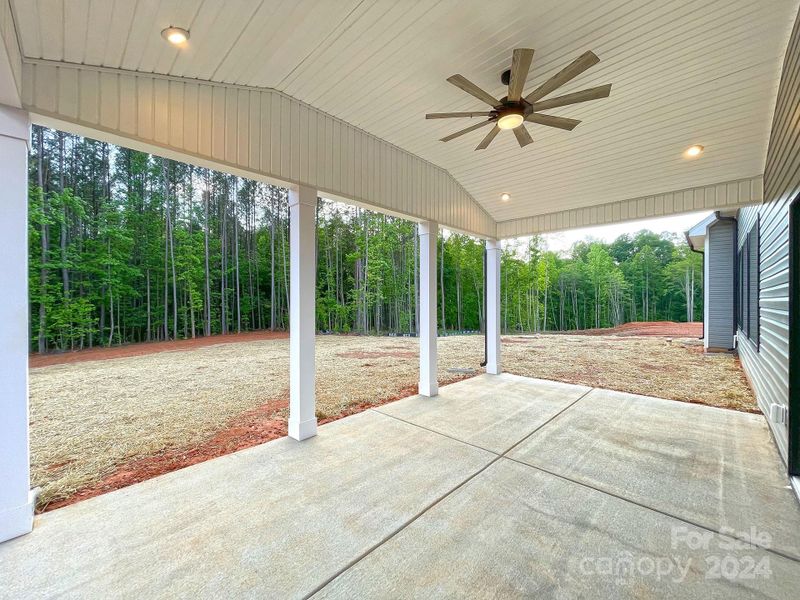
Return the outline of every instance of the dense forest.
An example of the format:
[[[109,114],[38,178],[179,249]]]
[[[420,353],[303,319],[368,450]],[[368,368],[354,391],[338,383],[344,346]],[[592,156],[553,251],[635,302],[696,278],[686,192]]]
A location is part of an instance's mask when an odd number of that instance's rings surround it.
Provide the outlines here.
[[[183,338],[256,329],[285,329],[288,323],[288,201],[287,190],[49,129],[32,128],[29,207],[31,350],[41,352],[143,341]],[[502,324],[505,331],[548,331],[611,326],[634,320],[695,320],[701,313],[701,255],[690,252],[683,239],[642,231],[610,243],[578,242],[566,257],[545,250],[541,238],[534,237],[505,245],[502,257]],[[375,333],[415,333],[417,320],[418,250],[415,223],[320,199],[317,212],[317,326],[320,331]],[[483,241],[446,231],[439,236],[439,326],[444,331],[475,331],[483,328]]]

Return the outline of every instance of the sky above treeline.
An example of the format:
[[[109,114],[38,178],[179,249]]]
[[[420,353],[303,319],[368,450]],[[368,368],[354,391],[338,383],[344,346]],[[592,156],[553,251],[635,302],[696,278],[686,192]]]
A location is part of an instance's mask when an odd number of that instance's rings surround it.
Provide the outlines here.
[[[575,242],[589,240],[593,240],[610,243],[623,234],[633,234],[643,229],[647,229],[656,233],[668,232],[682,237],[686,231],[709,215],[711,211],[702,211],[687,214],[649,219],[577,229],[562,232],[545,234],[541,236],[547,249],[560,254],[568,252]]]

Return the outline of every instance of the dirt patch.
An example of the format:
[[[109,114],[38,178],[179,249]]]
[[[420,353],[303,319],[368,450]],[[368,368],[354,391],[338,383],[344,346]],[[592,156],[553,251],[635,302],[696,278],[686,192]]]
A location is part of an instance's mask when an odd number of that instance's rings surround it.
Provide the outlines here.
[[[500,341],[504,344],[531,344],[535,343],[536,338],[532,336],[530,337],[502,337]]]
[[[394,350],[396,351],[362,351],[338,353],[337,356],[341,358],[367,359],[376,358],[404,358],[415,359],[419,356],[416,352],[401,351]],[[375,365],[365,364],[361,366],[373,366]]]
[[[703,333],[703,322],[684,323],[665,321],[655,321],[653,322],[631,322],[612,328],[573,330],[562,332],[547,332],[556,334],[598,336],[612,335],[617,336],[655,336],[681,338],[700,338]]]
[[[150,342],[110,347],[98,347],[67,352],[44,354],[31,354],[29,358],[29,368],[36,368],[55,365],[97,360],[104,360],[148,355],[154,353],[187,350],[223,344],[251,341],[288,338],[288,333],[281,331],[256,331],[236,334],[217,335],[192,339],[161,342]]]
[[[535,347],[524,344],[504,344],[503,363],[504,369],[515,374],[609,389],[755,413],[760,412],[736,356],[727,353],[713,354],[702,353],[702,341],[694,338],[666,338],[659,336],[608,336],[600,338],[591,336],[558,334],[530,337],[540,342]]]

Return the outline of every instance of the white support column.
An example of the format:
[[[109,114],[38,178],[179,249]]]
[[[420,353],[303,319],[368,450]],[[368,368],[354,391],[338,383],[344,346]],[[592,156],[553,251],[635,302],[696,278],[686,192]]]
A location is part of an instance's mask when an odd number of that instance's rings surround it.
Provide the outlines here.
[[[501,344],[500,340],[501,308],[501,293],[500,289],[501,283],[500,271],[501,265],[501,252],[499,240],[486,240],[487,279],[486,324],[487,348],[487,359],[486,372],[490,374],[501,374]]]
[[[30,532],[33,525],[33,497],[30,490],[28,425],[28,353],[29,349],[28,314],[27,162],[30,125],[27,112],[0,104],[0,225],[0,238],[4,248],[0,255],[0,271],[4,281],[0,306],[0,380],[2,387],[0,394],[0,542]]]
[[[290,223],[290,412],[288,424],[288,435],[297,440],[302,440],[315,436],[317,432],[317,424],[315,412],[315,319],[316,273],[315,239],[316,233],[315,224],[317,200],[317,190],[304,186],[289,191]]]
[[[419,298],[419,340],[420,370],[419,393],[425,396],[432,397],[438,395],[437,366],[437,338],[438,334],[437,313],[437,250],[438,224],[434,222],[424,222],[419,224],[419,244],[420,250],[419,259],[420,279]]]

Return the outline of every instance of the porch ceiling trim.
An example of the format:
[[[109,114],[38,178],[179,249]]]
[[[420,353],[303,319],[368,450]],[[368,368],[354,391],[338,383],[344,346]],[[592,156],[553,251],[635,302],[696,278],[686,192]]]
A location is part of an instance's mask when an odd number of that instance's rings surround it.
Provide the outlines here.
[[[0,103],[16,107],[20,107],[22,80],[22,55],[16,29],[12,10],[9,1],[0,1]]]
[[[497,224],[446,170],[345,122],[275,90],[59,62],[24,59],[22,67],[22,101],[34,122],[71,124],[84,133],[96,132],[94,137],[116,143],[126,139],[131,146],[191,162],[278,183],[307,185],[335,197],[416,220],[436,221],[443,226],[482,237],[495,237]]]
[[[622,200],[595,206],[554,212],[535,216],[498,222],[497,227],[497,236],[501,239],[629,221],[704,210],[718,210],[724,208],[735,208],[763,201],[763,176],[758,176],[695,187],[653,195]]]

